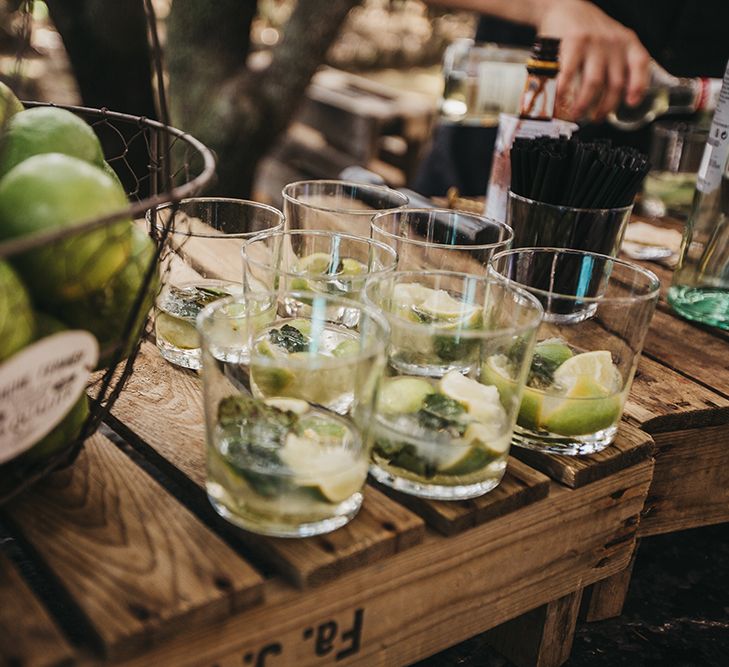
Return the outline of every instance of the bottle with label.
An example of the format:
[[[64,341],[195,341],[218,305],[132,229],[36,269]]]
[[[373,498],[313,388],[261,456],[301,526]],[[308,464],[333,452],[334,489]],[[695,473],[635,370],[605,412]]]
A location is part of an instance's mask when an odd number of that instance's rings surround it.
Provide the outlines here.
[[[630,131],[641,128],[664,114],[687,114],[703,111],[712,111],[716,108],[719,93],[722,83],[721,79],[699,77],[695,78],[682,78],[671,75],[656,63],[652,61],[650,82],[644,98],[637,106],[633,107],[623,104],[608,115],[608,121],[619,129]]]
[[[686,318],[729,330],[729,62],[718,97],[717,104],[700,168],[691,212],[684,235],[679,262],[668,295],[668,301],[677,312]]]

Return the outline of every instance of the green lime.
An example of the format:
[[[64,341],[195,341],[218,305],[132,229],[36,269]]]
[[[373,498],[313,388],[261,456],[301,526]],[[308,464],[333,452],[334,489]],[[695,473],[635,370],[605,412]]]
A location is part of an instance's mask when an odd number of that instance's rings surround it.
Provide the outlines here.
[[[289,388],[295,377],[292,372],[285,368],[262,365],[257,365],[254,361],[251,365],[251,379],[263,396],[268,396],[273,397],[280,396],[285,390],[287,396],[291,396]]]
[[[4,83],[0,81],[0,133],[4,129],[10,119],[15,115],[24,110],[23,105],[10,88]]]
[[[297,265],[297,271],[311,275],[316,275],[328,273],[331,263],[331,255],[323,252],[316,252],[299,259]]]
[[[311,320],[302,318],[295,318],[297,319],[290,320],[285,323],[297,329],[306,336],[310,336],[312,325]]]
[[[332,355],[335,357],[343,357],[356,356],[360,351],[360,341],[353,339],[345,339],[338,344],[332,351]]]
[[[6,262],[0,260],[0,361],[8,358],[27,345],[34,339],[35,320],[29,296],[25,288],[15,272]]]
[[[505,355],[492,355],[482,366],[482,382],[495,386],[499,393],[502,405],[510,406],[517,391],[517,384],[511,377],[508,359]],[[537,430],[543,397],[543,392],[525,386],[522,396],[516,423],[525,428]]]
[[[362,275],[367,273],[367,266],[361,262],[352,258],[342,258],[342,269],[341,273],[345,275]]]
[[[99,140],[91,127],[75,114],[67,110],[54,107],[35,107],[15,114],[8,122],[0,143],[0,176],[7,174],[12,168],[35,155],[51,153],[61,153],[101,167],[105,164],[103,153]]]
[[[52,153],[28,158],[0,180],[0,238],[12,238],[56,228],[62,228],[124,211],[128,204],[124,191],[99,168],[73,157]],[[104,288],[112,277],[128,263],[131,250],[131,224],[126,220],[101,228],[67,237],[57,242],[28,251],[14,258],[14,262],[37,303],[54,305],[59,301],[76,299]]]
[[[433,385],[425,379],[414,377],[403,376],[388,379],[384,381],[379,395],[378,408],[381,412],[391,415],[413,413],[420,409],[426,396],[435,392]]]
[[[479,421],[487,423],[501,423],[506,421],[506,413],[501,403],[499,392],[495,386],[483,384],[476,380],[469,378],[455,370],[447,373],[439,382],[439,391],[448,397],[462,404],[470,416]]]
[[[470,474],[481,469],[493,461],[494,457],[481,447],[477,446],[473,446],[465,447],[455,446],[455,450],[452,456],[441,462],[438,468],[438,472],[445,475],[462,476]]]
[[[550,338],[537,343],[535,347],[534,354],[539,356],[549,361],[554,367],[558,367],[573,356],[572,350],[565,342],[558,338]]]
[[[276,408],[279,410],[286,412],[291,412],[300,416],[309,411],[310,407],[307,402],[299,399],[282,397],[272,397],[264,400],[265,404]]]
[[[194,324],[186,320],[172,316],[164,312],[160,312],[156,314],[155,323],[155,332],[156,336],[174,347],[181,349],[197,349],[200,345],[199,336]]]
[[[611,426],[619,419],[622,408],[622,395],[618,393],[608,394],[603,387],[587,376],[579,376],[566,396],[562,398],[547,396],[544,401],[540,423],[543,430],[566,436],[586,435],[600,431]]]

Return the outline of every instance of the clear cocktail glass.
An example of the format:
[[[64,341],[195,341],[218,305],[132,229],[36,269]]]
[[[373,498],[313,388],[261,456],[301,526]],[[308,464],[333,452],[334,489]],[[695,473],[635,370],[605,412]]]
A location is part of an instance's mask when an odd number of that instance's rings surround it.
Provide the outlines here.
[[[527,290],[539,300],[545,311],[521,404],[514,436],[514,444],[539,451],[571,455],[596,453],[613,442],[637,365],[645,336],[658,298],[659,280],[654,274],[636,265],[607,256],[588,252],[555,248],[523,248],[496,254],[492,260],[492,271],[506,282]],[[506,389],[515,385],[518,375],[507,359],[497,357],[486,360],[484,372],[494,383]]]
[[[477,497],[496,487],[503,477],[522,390],[531,361],[532,348],[542,311],[538,301],[525,291],[485,277],[453,272],[397,272],[367,281],[364,301],[382,309],[391,326],[387,376],[383,379],[378,400],[375,443],[373,448],[371,474],[381,483],[411,495],[442,500],[451,500]],[[516,369],[514,385],[499,386],[484,372],[486,360],[502,356]]]
[[[397,257],[395,251],[387,245],[371,239],[337,232],[317,230],[288,230],[267,232],[252,238],[243,245],[241,250],[244,270],[244,288],[246,293],[269,290],[294,291],[305,291],[359,300],[366,278],[396,270]],[[301,301],[293,301],[291,296],[284,304],[290,314],[305,313],[310,310],[311,305],[306,297]],[[329,313],[341,322],[349,325],[356,324],[359,311],[353,312],[342,310],[338,314]]]
[[[389,328],[385,318],[376,309],[331,295],[307,293],[312,306],[308,314],[291,318],[285,307],[287,298],[302,298],[302,293],[259,292],[242,299],[232,297],[208,306],[197,318],[202,341],[204,397],[207,431],[207,493],[216,511],[227,519],[252,532],[282,537],[302,537],[333,531],[349,522],[361,507],[373,432],[375,400],[384,365]],[[358,311],[358,327],[350,329],[327,317],[327,313],[342,308]],[[234,328],[240,332],[238,361],[232,361],[227,333]],[[260,326],[260,313],[273,312],[266,325]]]
[[[160,264],[162,288],[155,303],[155,334],[157,347],[164,358],[173,364],[192,369],[200,369],[200,342],[195,327],[196,316],[207,305],[220,298],[242,294],[240,267],[240,247],[243,241],[267,230],[284,229],[284,214],[272,207],[250,201],[225,198],[193,198],[181,201],[177,206],[169,204],[147,212],[147,221],[161,233],[174,216]]]
[[[445,209],[421,209],[407,208],[399,210],[377,213],[371,219],[371,237],[390,246],[398,253],[398,271],[426,270],[455,270],[478,275],[486,275],[492,254],[511,247],[514,232],[504,223],[479,215]]]
[[[408,204],[407,196],[386,186],[373,185],[337,180],[308,180],[287,184],[282,191],[284,211],[289,229],[330,230],[366,237],[370,237],[370,219],[374,213],[400,208]]]

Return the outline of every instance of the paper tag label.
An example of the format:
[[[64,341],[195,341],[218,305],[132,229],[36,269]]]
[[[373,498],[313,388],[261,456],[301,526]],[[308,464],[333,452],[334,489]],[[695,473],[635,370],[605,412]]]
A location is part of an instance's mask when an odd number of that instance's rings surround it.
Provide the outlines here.
[[[45,338],[25,348],[0,365],[0,464],[10,460],[29,449],[52,430],[67,414],[85,389],[88,379],[98,360],[99,349],[96,339],[86,331],[73,330],[61,332]]]
[[[704,194],[712,193],[720,186],[721,180],[729,155],[729,62],[718,97],[716,108],[698,174],[697,183],[697,189]]]

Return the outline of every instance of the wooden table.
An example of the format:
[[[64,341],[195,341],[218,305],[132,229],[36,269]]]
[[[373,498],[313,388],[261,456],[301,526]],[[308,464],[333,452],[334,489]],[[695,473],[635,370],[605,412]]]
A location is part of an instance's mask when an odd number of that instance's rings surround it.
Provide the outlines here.
[[[502,485],[480,499],[451,503],[421,501],[368,486],[363,510],[348,526],[328,535],[300,540],[260,538],[231,527],[216,516],[204,497],[204,440],[199,376],[164,363],[151,342],[144,342],[132,378],[114,408],[109,432],[94,435],[73,468],[58,472],[2,509],[2,522],[15,539],[0,561],[0,663],[15,665],[116,664],[157,665],[405,665],[488,630],[490,641],[518,665],[559,665],[567,658],[584,588],[594,585],[587,606],[589,618],[614,613],[639,536],[726,520],[729,470],[726,438],[729,427],[729,345],[726,337],[682,322],[662,307],[656,315],[615,446],[589,458],[542,456],[515,450]]]

